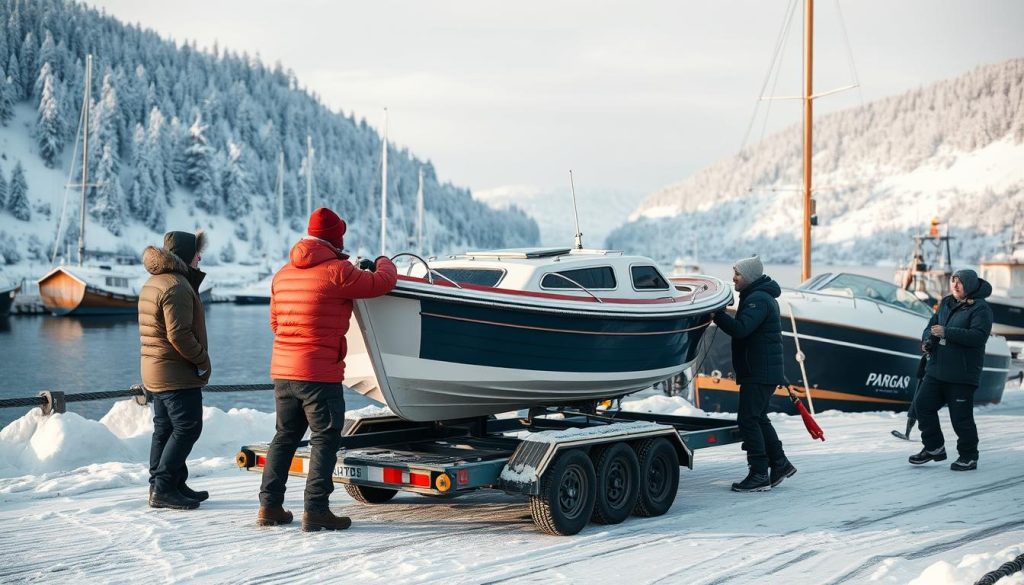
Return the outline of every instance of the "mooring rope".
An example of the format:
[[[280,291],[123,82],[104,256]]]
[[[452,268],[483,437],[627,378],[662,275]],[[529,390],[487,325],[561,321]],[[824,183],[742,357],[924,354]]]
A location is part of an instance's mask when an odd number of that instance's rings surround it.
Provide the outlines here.
[[[127,389],[119,390],[73,393],[64,395],[64,402],[68,403],[121,398],[127,398],[144,395],[144,391],[142,385],[135,385]],[[272,383],[258,384],[207,385],[201,389],[205,392],[238,392],[272,390],[274,387]],[[0,399],[0,408],[45,406],[49,401],[44,397],[39,396]]]
[[[986,574],[980,579],[973,585],[993,585],[1002,578],[1024,570],[1024,554],[1021,554],[1013,560],[1003,564],[997,569]]]

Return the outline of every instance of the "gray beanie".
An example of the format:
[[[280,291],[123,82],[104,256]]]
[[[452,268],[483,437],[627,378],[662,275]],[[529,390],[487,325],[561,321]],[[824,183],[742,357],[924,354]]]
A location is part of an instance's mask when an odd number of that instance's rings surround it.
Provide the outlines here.
[[[749,258],[745,258],[740,260],[735,263],[734,268],[743,278],[747,283],[751,283],[760,278],[763,274],[763,265],[758,255],[755,255]]]
[[[980,285],[980,281],[976,271],[969,269],[962,269],[954,272],[953,276],[958,278],[963,285],[965,295],[969,296],[976,291]]]

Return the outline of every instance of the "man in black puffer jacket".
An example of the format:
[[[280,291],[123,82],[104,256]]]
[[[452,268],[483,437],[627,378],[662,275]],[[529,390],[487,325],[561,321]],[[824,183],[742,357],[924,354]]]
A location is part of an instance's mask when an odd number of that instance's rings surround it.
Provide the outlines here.
[[[763,273],[763,265],[757,255],[738,261],[734,267],[733,283],[740,296],[735,318],[730,316],[723,310],[714,315],[714,323],[732,338],[732,359],[737,382],[740,386],[738,414],[738,424],[743,440],[743,448],[747,453],[749,472],[745,479],[732,485],[733,491],[767,491],[795,473],[796,469],[787,459],[781,442],[767,415],[769,401],[777,386],[788,384],[784,374],[780,311],[776,299],[781,293],[781,288],[775,281]]]
[[[992,328],[993,312],[985,300],[992,292],[992,286],[971,270],[959,270],[953,274],[950,281],[952,294],[944,298],[923,332],[922,348],[929,356],[926,373],[915,401],[923,445],[922,451],[910,457],[909,462],[916,465],[945,460],[944,440],[937,412],[944,405],[948,407],[952,426],[958,437],[957,446],[959,457],[950,467],[955,471],[976,470],[978,457],[978,437],[973,415],[973,397],[980,381],[985,353],[985,347]]]

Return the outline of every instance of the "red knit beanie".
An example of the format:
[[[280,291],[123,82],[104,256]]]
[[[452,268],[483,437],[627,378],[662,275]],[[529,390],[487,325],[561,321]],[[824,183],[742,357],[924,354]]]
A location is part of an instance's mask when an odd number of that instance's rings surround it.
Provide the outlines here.
[[[346,223],[335,213],[327,208],[317,208],[311,215],[308,224],[307,233],[312,236],[322,239],[330,243],[340,250],[343,248],[343,237],[346,231]]]

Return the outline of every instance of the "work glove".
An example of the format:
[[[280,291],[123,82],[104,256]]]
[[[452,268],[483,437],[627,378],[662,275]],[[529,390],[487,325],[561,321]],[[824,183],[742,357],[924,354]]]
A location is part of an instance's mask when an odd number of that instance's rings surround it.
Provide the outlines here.
[[[369,259],[365,259],[360,260],[358,264],[359,269],[368,271],[373,272],[376,270],[376,266],[375,262]]]

